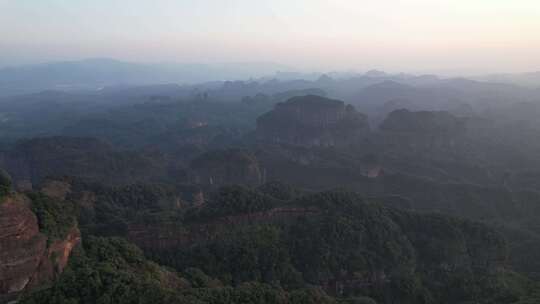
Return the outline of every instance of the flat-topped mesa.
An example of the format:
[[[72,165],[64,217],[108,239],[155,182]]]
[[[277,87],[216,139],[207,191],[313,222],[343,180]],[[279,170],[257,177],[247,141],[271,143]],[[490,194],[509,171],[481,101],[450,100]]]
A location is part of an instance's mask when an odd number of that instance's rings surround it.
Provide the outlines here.
[[[369,132],[369,124],[365,115],[356,111],[352,105],[347,105],[343,102],[314,95],[307,95],[292,98],[283,103],[278,103],[273,110],[257,118],[257,138],[262,141],[276,143],[281,143],[306,146],[326,146],[345,145],[361,138]]]

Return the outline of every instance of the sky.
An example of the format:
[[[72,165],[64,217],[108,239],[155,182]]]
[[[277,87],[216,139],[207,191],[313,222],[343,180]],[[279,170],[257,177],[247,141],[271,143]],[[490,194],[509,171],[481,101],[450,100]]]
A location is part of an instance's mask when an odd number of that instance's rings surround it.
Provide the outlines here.
[[[271,0],[14,0],[0,0],[0,66],[100,57],[140,62],[216,63],[233,62],[274,62],[291,66],[307,71],[353,70],[360,71],[376,68],[388,71],[471,73],[519,72],[540,70],[540,0]]]

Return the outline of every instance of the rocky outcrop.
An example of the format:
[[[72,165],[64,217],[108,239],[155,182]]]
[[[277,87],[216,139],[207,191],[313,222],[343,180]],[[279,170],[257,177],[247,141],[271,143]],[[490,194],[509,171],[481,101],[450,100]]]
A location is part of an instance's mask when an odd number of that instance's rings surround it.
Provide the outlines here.
[[[13,298],[18,293],[51,281],[61,273],[67,264],[69,256],[72,250],[80,241],[80,234],[77,228],[73,227],[66,237],[61,240],[50,241],[46,235],[40,233],[37,216],[31,211],[29,199],[22,195],[9,195],[0,204],[0,300]]]
[[[24,290],[30,281],[35,275],[38,268],[41,262],[43,255],[47,248],[47,237],[39,233],[39,229],[37,219],[28,206],[29,202],[22,197],[8,197],[0,206],[0,248],[3,248],[0,252],[0,294],[6,294],[18,292]]]
[[[81,238],[79,230],[74,227],[63,240],[57,240],[53,242],[46,249],[44,253],[41,257],[40,263],[37,269],[31,279],[29,287],[36,287],[44,283],[53,281],[65,268],[69,260],[69,257],[74,247],[80,243]]]
[[[354,107],[343,102],[313,95],[294,97],[283,103],[278,103],[273,110],[263,115],[258,118],[256,134],[258,139],[265,142],[289,144],[307,146],[330,146],[343,145],[359,139],[369,131],[369,125],[366,116],[356,111]]]

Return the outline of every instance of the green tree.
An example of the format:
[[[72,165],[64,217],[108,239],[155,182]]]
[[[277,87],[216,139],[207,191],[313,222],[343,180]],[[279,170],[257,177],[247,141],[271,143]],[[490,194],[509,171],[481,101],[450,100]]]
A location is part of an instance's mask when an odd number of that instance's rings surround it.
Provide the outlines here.
[[[0,168],[0,197],[6,195],[11,191],[12,185],[12,179],[10,175],[4,170]]]

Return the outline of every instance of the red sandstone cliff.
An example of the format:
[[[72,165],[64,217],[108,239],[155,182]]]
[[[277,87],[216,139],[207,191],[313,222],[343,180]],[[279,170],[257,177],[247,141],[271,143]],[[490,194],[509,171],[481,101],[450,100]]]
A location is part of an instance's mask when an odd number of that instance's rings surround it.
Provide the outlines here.
[[[69,232],[65,239],[52,242],[48,242],[47,236],[39,232],[38,220],[30,208],[30,201],[24,195],[11,195],[0,202],[0,300],[7,298],[27,289],[49,282],[58,276],[65,267],[72,250],[80,241],[80,234],[76,226]]]

